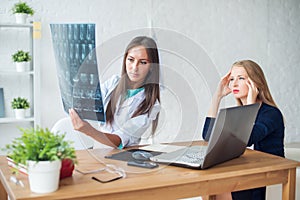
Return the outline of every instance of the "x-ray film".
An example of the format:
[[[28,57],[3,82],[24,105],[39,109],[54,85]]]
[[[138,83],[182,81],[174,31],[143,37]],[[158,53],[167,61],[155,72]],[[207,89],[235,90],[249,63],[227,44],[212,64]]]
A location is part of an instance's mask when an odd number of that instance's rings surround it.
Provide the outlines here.
[[[50,24],[53,45],[56,62],[57,72],[62,101],[64,109],[67,113],[70,108],[74,108],[82,119],[101,121],[105,121],[105,117],[99,79],[95,43],[95,24]]]

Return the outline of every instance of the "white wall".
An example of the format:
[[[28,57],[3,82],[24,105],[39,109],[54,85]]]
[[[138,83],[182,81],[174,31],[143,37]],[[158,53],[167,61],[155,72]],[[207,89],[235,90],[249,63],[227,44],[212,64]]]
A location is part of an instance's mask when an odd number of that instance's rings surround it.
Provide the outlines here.
[[[44,1],[30,0],[26,1],[36,10],[34,20],[42,22],[42,38],[37,42],[39,47],[41,77],[41,106],[40,110],[41,126],[51,128],[57,120],[65,116],[61,103],[49,25],[49,23],[57,23],[68,22],[72,23],[83,22],[97,23],[97,43],[110,45],[117,41],[122,48],[114,55],[110,65],[102,67],[110,73],[119,73],[120,66],[117,60],[129,41],[129,35],[149,34],[147,27],[155,27],[154,31],[161,51],[163,70],[163,85],[166,86],[162,94],[163,109],[159,133],[169,140],[187,140],[193,137],[200,138],[201,129],[210,99],[211,91],[219,77],[227,72],[233,62],[243,59],[251,59],[259,63],[264,71],[274,98],[286,118],[286,142],[300,142],[300,118],[298,114],[300,109],[299,99],[300,89],[297,79],[300,74],[300,1],[296,0],[230,0],[212,0],[208,1],[200,0],[190,0],[186,1],[174,0],[52,0]],[[0,22],[13,22],[14,20],[10,10],[12,6],[18,0],[0,0]],[[225,106],[233,104],[232,97],[228,97]]]

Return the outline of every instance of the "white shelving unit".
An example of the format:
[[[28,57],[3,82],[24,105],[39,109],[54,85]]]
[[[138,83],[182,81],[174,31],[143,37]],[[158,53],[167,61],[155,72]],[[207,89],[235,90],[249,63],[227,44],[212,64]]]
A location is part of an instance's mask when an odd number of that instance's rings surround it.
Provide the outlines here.
[[[11,140],[20,134],[19,128],[34,127],[39,124],[39,118],[37,106],[39,93],[39,84],[38,77],[39,75],[36,64],[34,37],[33,39],[34,25],[32,24],[6,24],[0,23],[0,88],[3,88],[4,92],[4,108],[5,116],[0,118],[0,149]],[[27,51],[29,51],[32,58],[29,70],[25,72],[17,72],[14,64],[11,60],[11,55],[21,49]],[[13,110],[11,108],[11,100],[19,96],[29,99],[30,107],[26,112],[26,118],[22,119],[15,119]]]

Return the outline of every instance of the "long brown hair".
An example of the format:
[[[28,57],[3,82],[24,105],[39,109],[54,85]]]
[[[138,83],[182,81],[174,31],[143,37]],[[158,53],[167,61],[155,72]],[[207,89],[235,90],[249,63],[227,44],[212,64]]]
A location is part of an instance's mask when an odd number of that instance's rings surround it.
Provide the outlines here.
[[[257,97],[257,101],[261,101],[267,104],[277,107],[277,106],[271,94],[265,77],[263,71],[259,65],[253,61],[249,60],[241,60],[243,61],[238,61],[233,64],[232,66],[243,67],[246,71],[249,77],[254,83],[257,88],[258,88],[259,92]],[[238,98],[238,104],[241,105],[242,105],[242,103]]]
[[[116,111],[117,103],[122,104],[125,98],[127,90],[130,89],[129,84],[129,78],[127,74],[126,67],[126,60],[129,50],[135,47],[139,46],[143,46],[146,50],[150,64],[150,69],[146,77],[142,86],[145,90],[145,98],[143,102],[138,106],[138,108],[131,117],[136,117],[136,116],[148,113],[148,116],[157,99],[160,103],[159,73],[160,69],[159,61],[159,57],[156,43],[153,39],[145,36],[140,36],[134,38],[128,45],[126,49],[124,54],[122,67],[121,78],[115,89],[113,90],[110,101],[109,101],[106,112],[106,121],[111,124],[114,119],[114,115]],[[152,123],[152,133],[153,135],[157,127],[159,115],[159,113],[156,118]]]

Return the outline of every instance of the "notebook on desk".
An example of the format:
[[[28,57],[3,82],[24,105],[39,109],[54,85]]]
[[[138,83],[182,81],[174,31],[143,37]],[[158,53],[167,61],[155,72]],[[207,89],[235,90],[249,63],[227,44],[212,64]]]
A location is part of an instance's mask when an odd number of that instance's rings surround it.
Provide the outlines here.
[[[150,158],[151,161],[189,168],[201,169],[205,169],[224,162],[241,156],[245,151],[256,117],[259,108],[259,104],[253,104],[249,105],[227,108],[220,109],[214,124],[207,146],[192,146],[183,148],[176,151],[161,154]]]

